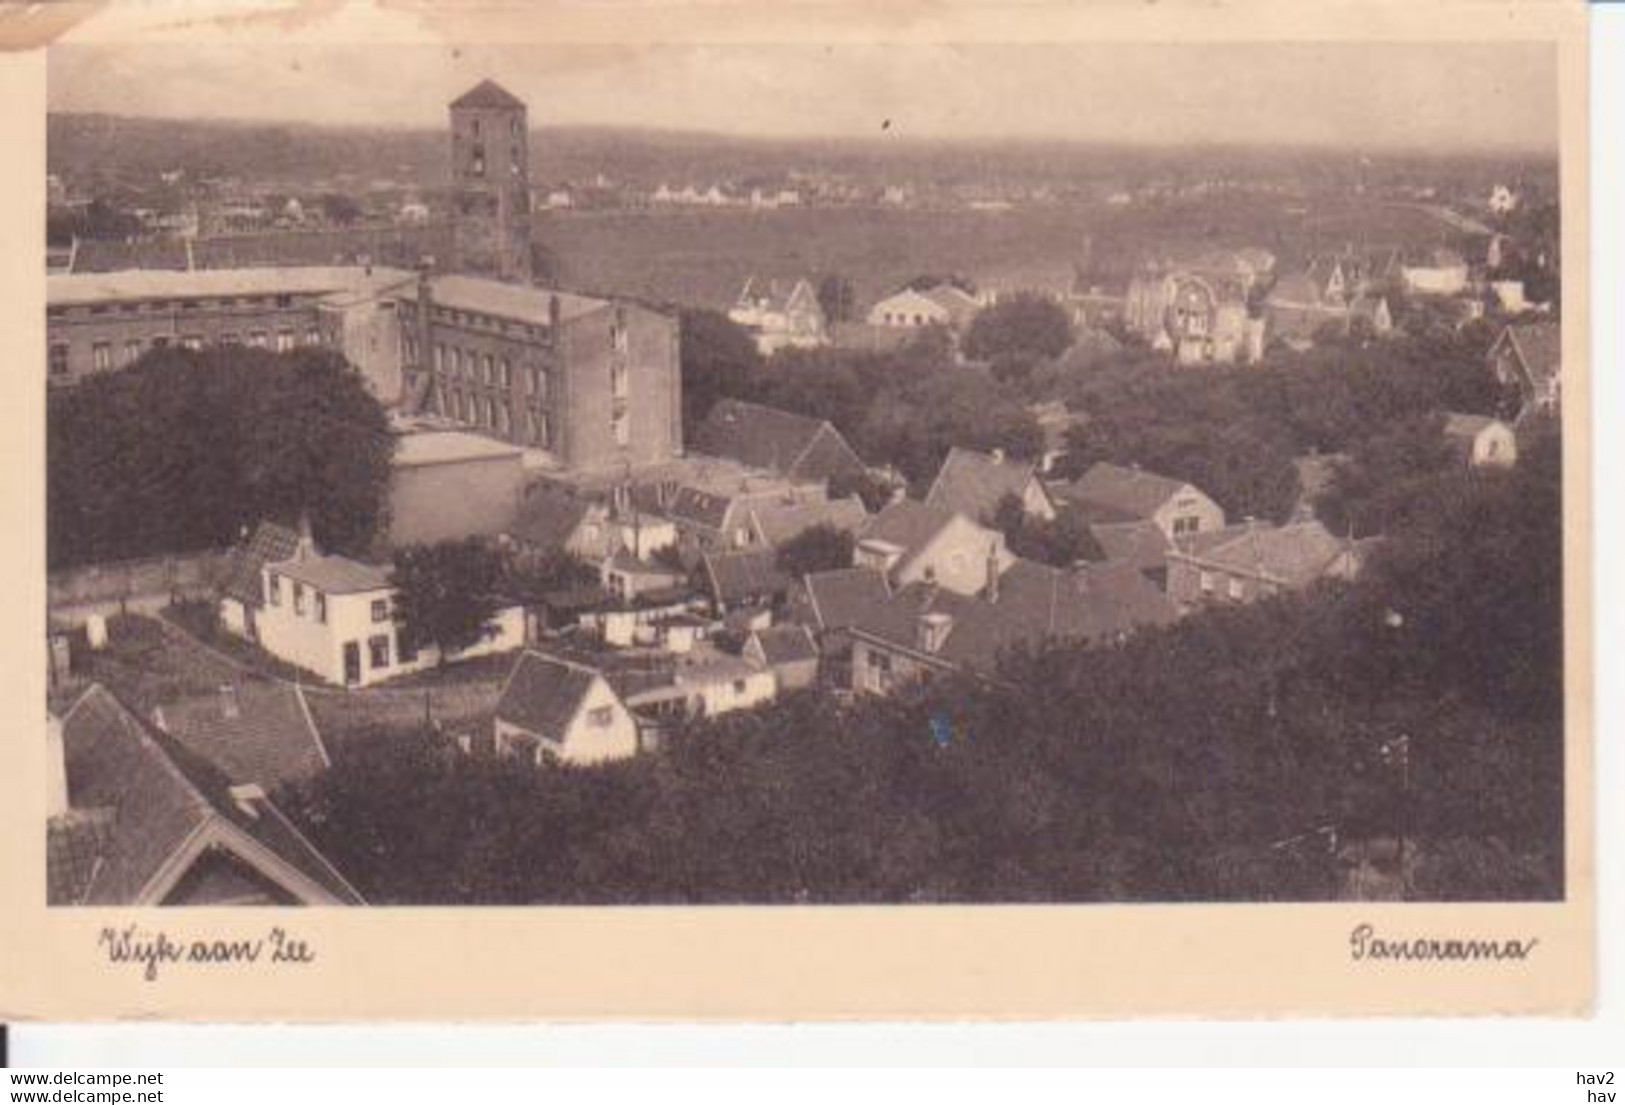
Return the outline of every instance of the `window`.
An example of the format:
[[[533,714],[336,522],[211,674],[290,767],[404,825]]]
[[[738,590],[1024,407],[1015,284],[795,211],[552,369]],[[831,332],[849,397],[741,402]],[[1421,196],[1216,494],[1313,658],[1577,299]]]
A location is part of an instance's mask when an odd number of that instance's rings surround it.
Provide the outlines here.
[[[503,387],[508,388],[512,387],[512,370],[511,362],[505,357],[500,360],[500,380]]]
[[[1244,598],[1244,587],[1242,581],[1236,578],[1231,578],[1228,582],[1228,595],[1231,600],[1239,601]]]
[[[1175,537],[1184,536],[1198,532],[1200,528],[1200,519],[1195,516],[1179,516],[1174,519],[1173,526],[1173,533]]]
[[[614,398],[625,400],[629,395],[629,370],[625,364],[612,364],[611,371],[612,394]]]
[[[1205,595],[1209,595],[1213,593],[1215,589],[1215,580],[1213,574],[1207,571],[1200,571],[1198,575],[1198,582],[1200,592]]]
[[[327,603],[325,594],[317,589],[313,594],[315,619],[318,624],[327,624]]]
[[[98,371],[106,371],[112,367],[112,346],[110,342],[95,342],[92,349],[93,370]]]
[[[445,349],[443,344],[436,343],[433,349],[433,364],[434,370],[438,373],[444,372],[445,366]]]
[[[541,368],[536,368],[533,372],[532,382],[533,386],[532,391],[533,395],[543,400],[547,398],[549,387],[549,377],[547,371]]]
[[[183,348],[194,351],[202,349],[204,342],[202,336],[197,334],[189,334],[181,336],[180,343]]]
[[[318,328],[312,327],[306,330],[305,339],[305,344],[310,345],[318,345],[322,344],[322,336],[321,332]]]
[[[152,345],[153,349],[158,350],[168,349],[171,340],[166,336],[157,336],[152,339]]]
[[[306,589],[302,583],[295,581],[293,585],[293,605],[294,613],[301,616],[305,613],[306,605]]]
[[[747,685],[746,680],[742,679],[737,679],[733,681],[732,687],[734,695],[741,696],[745,694]]]
[[[275,348],[279,352],[286,352],[292,350],[295,346],[295,336],[293,330],[285,328],[277,331]]]
[[[249,331],[248,340],[249,347],[264,349],[268,344],[268,336],[267,331],[261,330]]]
[[[617,324],[611,328],[611,347],[615,352],[626,353],[629,349],[629,334],[626,328],[622,325]]]
[[[240,336],[235,332],[224,332],[219,337],[219,344],[224,345],[233,345],[240,344]]]
[[[267,598],[270,605],[275,606],[281,606],[281,595],[280,578],[274,573],[268,573],[266,577],[267,583]]]
[[[522,135],[521,119],[517,116],[510,117],[510,135],[517,138]]]
[[[495,381],[495,375],[494,360],[491,354],[485,354],[483,357],[482,370],[481,374],[482,378],[487,385],[492,385]]]
[[[892,667],[891,657],[889,654],[872,650],[868,650],[866,654],[868,659],[868,665],[873,671],[883,674],[890,674]]]
[[[388,599],[378,599],[371,602],[371,619],[373,623],[381,623],[389,620],[390,615]]]
[[[69,346],[65,343],[53,343],[49,350],[49,376],[54,377],[62,377],[69,374]]]
[[[612,706],[595,707],[587,713],[588,724],[595,728],[606,728],[612,724],[614,714]]]
[[[126,366],[132,364],[140,358],[142,351],[142,343],[138,340],[132,340],[126,342],[124,346],[123,362]]]
[[[614,439],[617,446],[625,447],[630,443],[630,421],[625,407],[621,406],[613,415],[612,424]]]
[[[370,638],[368,642],[370,668],[375,669],[386,668],[390,666],[390,639],[388,635],[377,635]]]

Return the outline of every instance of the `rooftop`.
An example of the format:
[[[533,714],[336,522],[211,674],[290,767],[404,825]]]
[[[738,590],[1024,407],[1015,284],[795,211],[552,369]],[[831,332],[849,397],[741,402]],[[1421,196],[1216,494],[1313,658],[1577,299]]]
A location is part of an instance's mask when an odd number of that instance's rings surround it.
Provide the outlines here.
[[[184,271],[145,269],[48,275],[46,281],[48,305],[54,307],[125,301],[290,294],[325,295],[336,292],[358,292],[412,281],[412,274],[403,270],[354,266],[309,266],[233,268]]]
[[[1033,465],[954,446],[949,452],[925,499],[926,504],[959,513],[973,520],[991,519],[1005,495],[1014,495],[1019,499],[1034,480],[1035,470]]]
[[[553,740],[562,740],[568,725],[574,718],[587,694],[601,675],[598,671],[585,665],[528,650],[518,658],[503,688],[496,710],[496,717]]]
[[[525,103],[491,79],[484,79],[450,103],[451,109],[508,110],[521,110],[526,107]]]
[[[430,278],[431,294],[436,306],[492,316],[539,326],[551,325],[551,302],[558,300],[560,320],[568,321],[607,308],[608,301],[576,294],[464,275],[438,275]],[[415,302],[419,293],[415,281],[399,289],[399,297]]]
[[[388,569],[354,560],[345,556],[312,554],[267,564],[280,575],[305,584],[327,594],[347,594],[386,590],[391,588]]]
[[[522,456],[523,451],[520,447],[504,443],[488,437],[467,432],[449,431],[415,431],[398,434],[396,451],[393,462],[396,467],[413,467],[483,460],[517,458]]]

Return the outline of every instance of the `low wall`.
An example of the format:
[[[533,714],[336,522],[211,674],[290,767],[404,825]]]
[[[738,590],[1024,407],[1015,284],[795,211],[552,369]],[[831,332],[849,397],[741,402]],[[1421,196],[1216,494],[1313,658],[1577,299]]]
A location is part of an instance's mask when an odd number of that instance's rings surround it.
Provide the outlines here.
[[[223,574],[227,553],[219,549],[195,553],[91,565],[48,573],[48,609],[53,620],[71,626],[81,625],[92,613],[110,614],[123,610],[155,612],[174,598],[212,597]]]

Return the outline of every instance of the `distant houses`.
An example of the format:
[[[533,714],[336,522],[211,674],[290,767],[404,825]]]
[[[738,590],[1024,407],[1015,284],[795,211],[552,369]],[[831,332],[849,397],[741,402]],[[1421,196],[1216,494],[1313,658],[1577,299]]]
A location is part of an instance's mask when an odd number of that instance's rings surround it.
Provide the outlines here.
[[[1449,413],[1445,415],[1444,436],[1451,450],[1467,465],[1474,468],[1502,468],[1514,466],[1517,459],[1517,438],[1513,427],[1498,419],[1476,415]]]
[[[943,282],[923,289],[905,288],[875,302],[865,318],[870,326],[916,330],[931,326],[939,326],[956,333],[966,327],[983,305],[975,295],[950,282]]]
[[[1129,284],[1123,308],[1123,321],[1154,348],[1171,353],[1178,363],[1190,365],[1248,363],[1259,360],[1263,354],[1264,328],[1262,320],[1252,316],[1250,302],[1255,290],[1268,282],[1275,265],[1275,256],[1261,249],[1211,251],[1186,260],[1158,259],[1143,264]]]
[[[1171,541],[1222,528],[1225,521],[1223,509],[1208,496],[1192,484],[1139,469],[1101,462],[1092,466],[1070,484],[1057,487],[1055,493],[1065,504],[1082,511],[1092,523],[1122,523],[1145,522],[1153,524]]]
[[[1561,391],[1561,326],[1555,322],[1530,323],[1505,326],[1487,353],[1489,369],[1502,385],[1515,391],[1518,398],[1517,421],[1538,414],[1554,414],[1558,411]]]
[[[1255,521],[1190,535],[1168,553],[1168,597],[1182,613],[1210,605],[1249,602],[1291,591],[1300,591],[1324,579],[1351,579],[1358,573],[1363,544],[1331,534],[1320,522],[1311,520],[1279,526]]]
[[[747,280],[729,313],[729,318],[750,331],[760,353],[769,355],[782,348],[810,348],[827,344],[829,340],[828,322],[813,286],[805,278],[792,281],[766,280],[751,277]]]

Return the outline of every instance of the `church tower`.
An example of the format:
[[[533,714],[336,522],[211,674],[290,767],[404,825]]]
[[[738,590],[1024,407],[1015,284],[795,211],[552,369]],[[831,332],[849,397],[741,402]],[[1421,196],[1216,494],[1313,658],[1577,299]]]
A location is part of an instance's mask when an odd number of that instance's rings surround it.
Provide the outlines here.
[[[453,227],[452,270],[522,283],[531,280],[530,195],[528,172],[528,129],[526,104],[491,80],[485,80],[449,104],[452,139]]]

